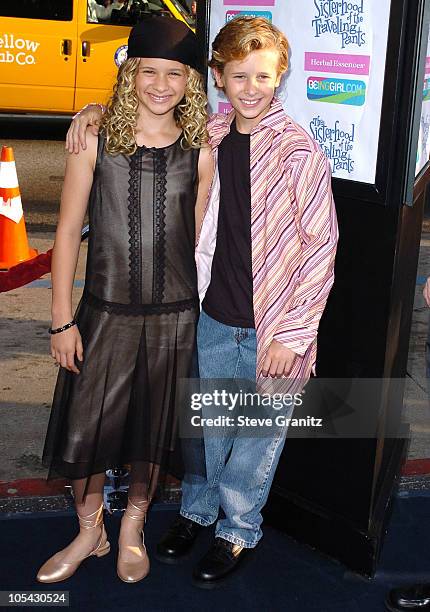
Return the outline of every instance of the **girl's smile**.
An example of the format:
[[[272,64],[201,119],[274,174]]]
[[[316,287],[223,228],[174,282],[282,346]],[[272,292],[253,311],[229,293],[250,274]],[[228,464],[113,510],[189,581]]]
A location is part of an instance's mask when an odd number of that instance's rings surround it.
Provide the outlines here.
[[[169,113],[173,113],[175,107],[180,103],[184,96],[187,80],[187,74],[185,66],[179,62],[175,61],[158,58],[141,58],[139,68],[136,77],[136,91],[139,102],[139,111],[157,115],[163,115]]]

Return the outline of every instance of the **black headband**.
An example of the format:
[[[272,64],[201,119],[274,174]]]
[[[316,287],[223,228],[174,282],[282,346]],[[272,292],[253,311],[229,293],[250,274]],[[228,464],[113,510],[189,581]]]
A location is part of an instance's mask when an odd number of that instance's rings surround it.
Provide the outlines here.
[[[169,17],[154,16],[146,18],[139,23],[131,30],[128,41],[128,47],[127,58],[136,57],[157,58],[173,60],[189,66],[198,70],[198,57],[197,40],[195,35],[182,21]]]

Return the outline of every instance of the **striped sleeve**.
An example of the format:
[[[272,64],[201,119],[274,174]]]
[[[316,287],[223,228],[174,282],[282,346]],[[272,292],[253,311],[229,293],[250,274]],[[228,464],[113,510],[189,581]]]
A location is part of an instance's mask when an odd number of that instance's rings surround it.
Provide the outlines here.
[[[322,150],[317,150],[304,157],[293,176],[293,188],[296,205],[296,223],[301,236],[302,254],[297,283],[291,300],[288,305],[287,310],[280,322],[273,337],[299,355],[303,356],[316,338],[319,322],[334,280],[334,265],[338,233],[337,221],[331,186],[331,174],[330,165]]]

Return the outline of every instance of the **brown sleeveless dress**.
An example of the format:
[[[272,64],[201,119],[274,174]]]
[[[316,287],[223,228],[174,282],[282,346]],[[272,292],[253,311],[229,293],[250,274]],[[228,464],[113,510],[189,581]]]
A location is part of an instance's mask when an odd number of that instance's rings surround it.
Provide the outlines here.
[[[93,184],[89,202],[90,230],[85,285],[76,316],[84,347],[84,362],[77,364],[81,371],[79,376],[60,367],[42,459],[49,469],[48,478],[60,475],[74,480],[130,463],[151,497],[160,473],[179,471],[170,463],[177,452],[178,420],[178,378],[189,376],[195,345],[195,333],[199,307],[194,251],[195,233],[194,211],[196,198],[198,150],[183,150],[179,139],[170,146],[159,148],[139,147],[134,155],[108,155],[104,148],[104,138],[100,136]]]

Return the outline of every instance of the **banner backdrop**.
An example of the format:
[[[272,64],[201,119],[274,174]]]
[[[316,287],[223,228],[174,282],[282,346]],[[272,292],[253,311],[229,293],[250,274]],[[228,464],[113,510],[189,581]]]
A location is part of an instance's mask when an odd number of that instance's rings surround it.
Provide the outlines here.
[[[221,27],[228,21],[240,15],[262,16],[270,20],[286,34],[290,44],[290,68],[277,93],[289,115],[306,129],[320,144],[331,162],[334,177],[374,184],[376,169],[390,7],[390,0],[241,0],[211,0],[210,31],[210,45]],[[209,104],[212,112],[228,112],[230,107],[222,93],[215,89],[212,78],[209,74],[208,85]]]
[[[429,159],[430,151],[430,140],[429,136],[430,126],[430,32],[429,35],[425,64],[425,74],[422,99],[421,115],[420,119],[419,138],[417,152],[417,156],[415,176],[417,176]]]

